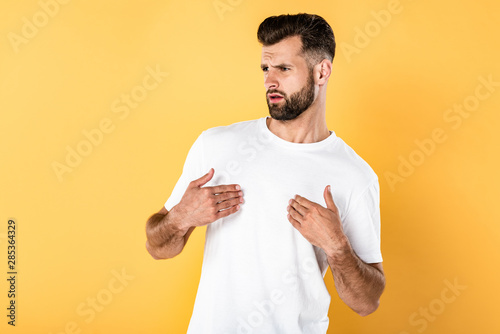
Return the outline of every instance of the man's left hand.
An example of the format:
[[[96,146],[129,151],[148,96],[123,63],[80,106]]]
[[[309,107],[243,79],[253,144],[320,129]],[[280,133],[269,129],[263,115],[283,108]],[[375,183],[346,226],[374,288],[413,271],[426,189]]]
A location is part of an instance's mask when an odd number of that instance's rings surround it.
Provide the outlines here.
[[[287,209],[288,213],[287,217],[291,224],[312,244],[324,250],[326,254],[333,254],[342,249],[346,242],[346,237],[343,230],[338,210],[335,204],[331,193],[330,186],[326,186],[323,194],[325,199],[326,208],[319,204],[311,201],[301,196],[297,195],[289,201]]]

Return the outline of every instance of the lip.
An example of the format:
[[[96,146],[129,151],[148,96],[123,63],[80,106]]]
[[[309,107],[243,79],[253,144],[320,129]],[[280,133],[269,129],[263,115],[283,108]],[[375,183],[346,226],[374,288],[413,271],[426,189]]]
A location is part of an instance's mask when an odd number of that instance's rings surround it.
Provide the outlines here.
[[[283,100],[283,96],[279,95],[281,94],[271,93],[273,94],[268,94],[268,98],[270,102],[274,102],[275,103],[280,101]]]

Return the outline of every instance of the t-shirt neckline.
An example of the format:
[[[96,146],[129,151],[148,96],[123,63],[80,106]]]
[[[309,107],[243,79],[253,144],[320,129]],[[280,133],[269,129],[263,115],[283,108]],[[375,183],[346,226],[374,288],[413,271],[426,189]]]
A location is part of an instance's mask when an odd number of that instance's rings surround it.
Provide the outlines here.
[[[266,120],[271,116],[265,116],[260,119],[259,124],[260,129],[267,138],[270,141],[279,145],[289,148],[293,149],[310,150],[314,150],[326,147],[328,145],[333,144],[337,137],[333,130],[329,130],[330,134],[328,137],[318,142],[310,143],[296,143],[290,142],[279,137],[270,131],[268,127]]]

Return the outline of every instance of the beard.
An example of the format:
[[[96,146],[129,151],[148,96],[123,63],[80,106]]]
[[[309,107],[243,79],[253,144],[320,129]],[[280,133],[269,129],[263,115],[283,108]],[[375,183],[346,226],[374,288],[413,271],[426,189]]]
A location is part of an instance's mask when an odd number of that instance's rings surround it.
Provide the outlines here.
[[[314,101],[314,96],[315,90],[312,71],[306,84],[300,91],[294,93],[289,97],[284,92],[277,90],[268,90],[266,93],[266,99],[270,115],[273,119],[283,121],[292,120],[296,118],[311,106]],[[279,105],[279,103],[275,104],[271,103],[267,94],[271,94],[276,93],[283,95],[283,99]]]

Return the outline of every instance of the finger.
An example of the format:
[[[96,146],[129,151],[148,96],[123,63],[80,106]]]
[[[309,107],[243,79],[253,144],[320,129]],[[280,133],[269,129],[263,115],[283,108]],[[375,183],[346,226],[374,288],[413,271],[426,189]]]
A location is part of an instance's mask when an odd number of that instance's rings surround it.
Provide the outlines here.
[[[311,201],[306,198],[299,195],[295,195],[294,200],[302,206],[306,208],[310,207],[311,205],[315,204],[315,203]]]
[[[237,206],[234,206],[225,210],[219,211],[216,215],[217,219],[221,218],[226,217],[236,212],[240,209],[240,205],[235,205]]]
[[[190,184],[191,187],[200,187],[204,185],[211,180],[214,174],[214,170],[215,169],[211,168],[208,173],[197,179],[192,181]]]
[[[325,187],[324,194],[325,202],[327,206],[327,208],[335,212],[337,212],[337,208],[334,202],[333,197],[331,191],[331,186],[329,185]]]
[[[218,194],[231,191],[238,191],[242,188],[238,185],[236,184],[233,184],[229,185],[222,185],[214,186],[210,187],[211,190],[213,194]]]
[[[308,209],[300,204],[300,203],[293,199],[292,198],[289,202],[290,207],[291,207],[297,212],[301,215],[303,216],[307,210]]]
[[[240,198],[236,198],[229,200],[224,201],[217,204],[216,203],[216,208],[218,211],[230,208],[230,207],[238,205],[243,203],[243,198],[239,197]]]
[[[294,218],[289,214],[288,213],[287,217],[289,221],[292,225],[293,226],[298,230],[300,230],[301,226],[301,223]]]
[[[288,210],[289,216],[290,216],[299,223],[302,223],[302,219],[303,217],[294,207],[290,205],[288,208]]]
[[[217,203],[218,203],[234,198],[238,198],[243,197],[243,195],[242,191],[230,191],[228,192],[224,192],[217,195],[216,196]]]

